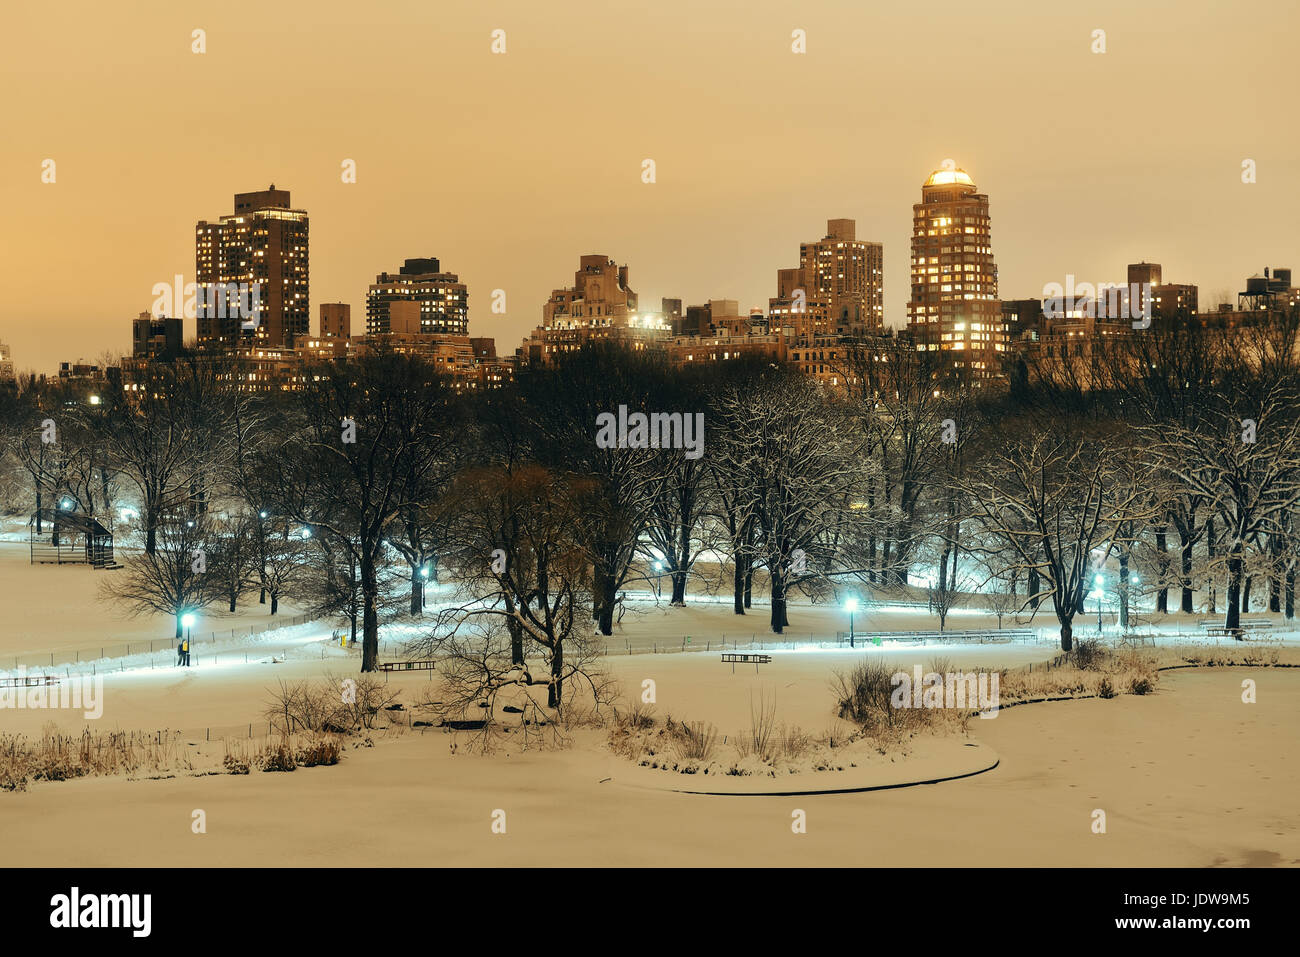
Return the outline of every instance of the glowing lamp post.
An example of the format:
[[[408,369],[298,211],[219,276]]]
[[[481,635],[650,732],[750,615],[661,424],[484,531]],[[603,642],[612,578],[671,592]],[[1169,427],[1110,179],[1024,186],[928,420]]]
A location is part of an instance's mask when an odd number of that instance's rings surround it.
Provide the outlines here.
[[[659,599],[661,592],[661,585],[662,561],[656,561],[652,564],[656,573],[656,586],[655,588],[656,600]]]
[[[187,652],[185,664],[188,665],[188,654],[192,649],[192,629],[195,619],[195,615],[191,612],[186,612],[182,617],[182,624],[185,629],[185,635]]]
[[[1097,598],[1098,616],[1098,634],[1102,634],[1102,612],[1103,576],[1099,574],[1095,577],[1095,590]]]
[[[855,647],[854,636],[854,615],[858,607],[858,599],[855,597],[849,597],[845,603],[845,609],[848,611],[850,619],[850,632],[849,636],[851,649]]]

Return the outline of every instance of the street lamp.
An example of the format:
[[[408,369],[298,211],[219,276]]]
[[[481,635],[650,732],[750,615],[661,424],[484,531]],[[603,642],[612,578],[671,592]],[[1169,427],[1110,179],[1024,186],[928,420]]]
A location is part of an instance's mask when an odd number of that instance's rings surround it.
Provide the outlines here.
[[[185,658],[185,663],[187,667],[189,663],[188,658],[190,651],[192,651],[192,626],[196,616],[191,612],[186,612],[182,618],[182,624],[186,630],[186,646],[187,650]]]
[[[427,565],[421,567],[420,571],[421,581],[421,588],[420,597],[421,611],[423,610],[425,603],[425,590],[429,576],[429,569]]]
[[[854,637],[854,614],[858,607],[858,599],[855,597],[849,597],[845,603],[845,609],[849,612],[850,620],[850,644],[851,648],[855,648]]]
[[[1095,585],[1098,607],[1098,634],[1102,634],[1102,602],[1103,576],[1099,574],[1095,578]]]
[[[661,583],[662,561],[656,561],[652,564],[656,573],[656,589],[655,587],[656,600],[659,599],[661,592]]]

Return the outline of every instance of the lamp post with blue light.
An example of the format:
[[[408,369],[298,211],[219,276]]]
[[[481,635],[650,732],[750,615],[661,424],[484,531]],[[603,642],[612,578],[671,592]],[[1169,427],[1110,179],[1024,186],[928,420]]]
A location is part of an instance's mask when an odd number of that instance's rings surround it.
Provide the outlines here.
[[[1102,575],[1097,574],[1094,581],[1097,600],[1098,612],[1098,634],[1101,635],[1102,631],[1102,597],[1104,581]]]
[[[854,615],[858,607],[858,599],[855,597],[849,597],[845,602],[845,609],[848,611],[850,619],[850,631],[849,635],[851,648],[855,648],[854,629]]]

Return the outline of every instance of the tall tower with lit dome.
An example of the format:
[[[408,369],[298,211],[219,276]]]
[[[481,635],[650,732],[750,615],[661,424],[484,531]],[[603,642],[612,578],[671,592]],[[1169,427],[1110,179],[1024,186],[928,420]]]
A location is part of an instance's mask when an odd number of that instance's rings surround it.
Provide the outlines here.
[[[913,206],[913,234],[911,246],[911,295],[908,305],[908,327],[920,349],[943,352],[948,365],[958,374],[977,380],[1001,374],[1001,358],[1006,348],[1005,329],[998,297],[996,264],[992,253],[988,195],[979,192],[971,177],[963,170],[947,164],[932,173],[923,185],[921,202]]]

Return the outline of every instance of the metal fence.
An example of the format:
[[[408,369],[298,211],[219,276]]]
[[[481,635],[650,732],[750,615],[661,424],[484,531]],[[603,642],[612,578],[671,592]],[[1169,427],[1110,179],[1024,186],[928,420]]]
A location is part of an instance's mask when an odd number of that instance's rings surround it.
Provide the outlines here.
[[[103,643],[76,649],[66,649],[0,658],[0,668],[48,668],[80,666],[91,666],[107,661],[125,667],[124,663],[116,660],[147,655],[150,662],[164,662],[168,656],[175,662],[178,639],[168,638],[125,642]],[[192,658],[235,655],[235,651],[218,652],[215,646],[244,637],[252,637],[284,628],[308,623],[316,619],[309,615],[300,615],[287,618],[276,617],[273,623],[209,632],[207,636],[193,634],[190,638]],[[120,670],[111,664],[104,666],[109,670]],[[242,648],[238,654],[246,653]]]

